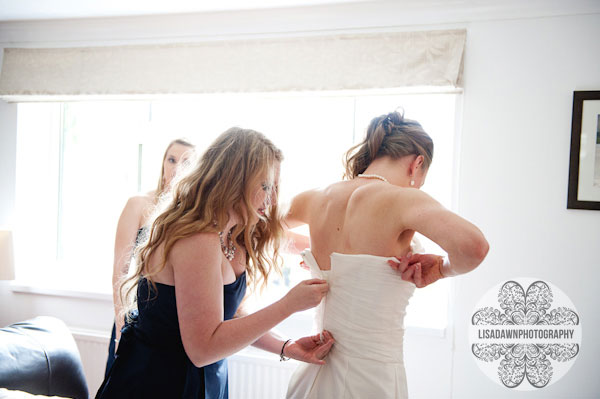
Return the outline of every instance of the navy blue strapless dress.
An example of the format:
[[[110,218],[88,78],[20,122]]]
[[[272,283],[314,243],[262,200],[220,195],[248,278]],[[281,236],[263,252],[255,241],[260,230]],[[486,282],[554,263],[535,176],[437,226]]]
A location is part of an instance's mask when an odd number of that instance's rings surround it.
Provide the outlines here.
[[[112,366],[114,362],[115,356],[116,325],[113,323],[109,344],[108,353],[105,371],[105,379],[108,375],[109,371]],[[148,226],[144,226],[139,228],[136,235],[135,243],[134,248],[138,246],[144,239],[148,231]]]
[[[96,399],[123,398],[191,398],[224,399],[228,398],[228,385],[227,360],[223,359],[210,365],[199,368],[195,367],[184,351],[179,328],[176,305],[175,286],[156,283],[156,291],[152,290],[146,279],[141,279],[138,285],[138,312],[133,321],[124,327],[114,363],[96,395]],[[232,284],[224,285],[224,320],[232,319],[245,293],[246,287],[246,274],[242,273]]]

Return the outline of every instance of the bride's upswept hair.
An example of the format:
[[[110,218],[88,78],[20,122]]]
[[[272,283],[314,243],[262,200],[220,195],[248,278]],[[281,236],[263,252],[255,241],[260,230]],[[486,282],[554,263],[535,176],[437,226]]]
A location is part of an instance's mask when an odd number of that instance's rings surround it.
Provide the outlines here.
[[[408,155],[423,155],[425,170],[429,167],[433,158],[433,142],[431,138],[423,129],[419,122],[413,120],[405,119],[403,113],[396,111],[373,118],[368,126],[365,139],[348,150],[345,156],[345,179],[352,179],[365,171],[372,161],[380,157],[389,156],[393,159],[398,159]]]
[[[228,211],[233,210],[243,221],[235,227],[232,233],[232,241],[244,245],[248,255],[246,269],[248,284],[255,287],[260,280],[266,286],[269,273],[273,270],[280,271],[280,258],[278,251],[283,232],[281,225],[281,215],[277,206],[278,182],[271,181],[273,202],[263,217],[251,204],[257,188],[267,180],[272,180],[275,165],[283,160],[282,152],[261,133],[252,130],[233,127],[221,134],[206,150],[197,161],[190,162],[187,169],[178,175],[170,194],[161,200],[145,242],[136,249],[136,271],[121,284],[121,292],[127,311],[132,310],[138,280],[143,276],[156,288],[153,279],[165,266],[174,245],[177,241],[201,232],[221,232],[226,227],[229,217]],[[149,260],[158,257],[158,263],[154,260],[151,268]]]

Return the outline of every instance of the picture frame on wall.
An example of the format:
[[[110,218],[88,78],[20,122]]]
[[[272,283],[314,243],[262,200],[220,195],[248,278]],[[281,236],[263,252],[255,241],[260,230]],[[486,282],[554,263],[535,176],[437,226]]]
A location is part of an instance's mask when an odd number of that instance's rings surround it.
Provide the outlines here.
[[[570,153],[569,179],[567,209],[579,209],[600,210],[600,91],[574,91]]]

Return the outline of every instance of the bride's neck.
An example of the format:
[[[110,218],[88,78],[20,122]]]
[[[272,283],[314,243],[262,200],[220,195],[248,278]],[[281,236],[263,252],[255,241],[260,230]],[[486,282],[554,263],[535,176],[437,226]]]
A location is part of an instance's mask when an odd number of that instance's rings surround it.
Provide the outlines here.
[[[403,158],[394,160],[389,157],[382,157],[373,161],[366,169],[363,173],[364,174],[378,175],[384,177],[391,184],[404,187],[410,179],[408,171],[409,170],[409,166]]]

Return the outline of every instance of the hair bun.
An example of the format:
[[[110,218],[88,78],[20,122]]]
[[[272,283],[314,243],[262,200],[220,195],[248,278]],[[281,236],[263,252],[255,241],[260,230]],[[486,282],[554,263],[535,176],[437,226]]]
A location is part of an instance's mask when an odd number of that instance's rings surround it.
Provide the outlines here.
[[[394,126],[394,124],[391,117],[390,117],[388,113],[388,116],[382,119],[381,124],[383,128],[385,135],[387,135],[391,134],[391,131]]]
[[[383,126],[386,136],[392,133],[392,129],[403,124],[404,120],[404,111],[402,108],[402,114],[396,110],[389,113],[381,120],[382,128]]]
[[[402,124],[404,121],[404,109],[400,108],[401,112],[398,111],[398,109],[394,111],[389,113],[387,117],[393,124],[398,125]]]

